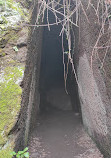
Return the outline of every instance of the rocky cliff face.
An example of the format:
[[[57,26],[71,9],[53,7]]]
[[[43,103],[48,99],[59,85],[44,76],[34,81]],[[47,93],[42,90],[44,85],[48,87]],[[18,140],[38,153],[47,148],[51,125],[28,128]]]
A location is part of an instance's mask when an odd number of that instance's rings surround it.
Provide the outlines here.
[[[108,84],[110,88],[110,79],[108,73],[108,63],[110,63],[110,58],[110,54],[104,66],[104,69],[100,69],[101,62],[103,58],[105,50],[96,50],[98,49],[93,50],[93,48],[95,44],[99,34],[100,28],[100,26],[97,21],[97,17],[94,12],[93,8],[88,8],[90,9],[86,10],[88,16],[89,22],[87,21],[85,16],[84,16],[83,12],[81,12],[80,17],[80,26],[79,51],[77,55],[76,53],[77,72],[78,80],[80,89],[79,90],[81,104],[83,120],[84,125],[86,129],[90,135],[98,145],[103,153],[106,158],[107,156],[107,158],[111,156],[110,143],[110,138],[111,132],[109,127],[111,126],[110,115],[110,105],[111,103],[109,98],[110,94],[110,91],[107,91],[109,88],[107,90]],[[109,37],[106,32],[106,36],[104,35],[101,40],[100,39],[99,45],[101,45],[106,42],[104,41],[109,38]],[[83,2],[84,8],[86,8],[87,2]],[[92,56],[92,51],[93,53],[93,59]],[[96,56],[98,53],[99,57]],[[108,52],[110,52],[109,49]],[[95,6],[95,1],[94,4]]]
[[[25,65],[27,50],[28,29],[29,28],[21,28],[21,27],[20,23],[18,26],[18,22],[21,22],[20,13],[16,10],[15,12],[15,8],[12,9],[15,5],[17,10],[18,9],[14,0],[14,5],[12,2],[10,7],[9,3],[7,1],[6,7],[4,7],[4,1],[1,3],[0,1],[0,123],[0,157],[11,157],[10,152],[14,146],[14,138],[9,139],[8,135],[10,131],[14,125],[17,120],[17,119],[20,109],[22,89],[21,81],[22,81],[24,73]],[[19,8],[21,10],[22,12],[22,8]]]
[[[81,103],[83,122],[86,129],[90,135],[95,141],[98,145],[106,158],[110,158],[111,154],[110,147],[111,146],[110,142],[111,132],[110,128],[111,124],[110,115],[111,117],[110,110],[110,88],[108,87],[110,82],[110,73],[106,70],[108,77],[104,75],[102,70],[100,70],[100,63],[99,59],[103,59],[102,50],[98,51],[99,55],[100,55],[98,59],[96,58],[97,52],[94,50],[93,62],[91,62],[91,58],[92,52],[100,30],[100,26],[97,21],[98,20],[93,8],[87,8],[88,1],[82,0],[83,6],[88,16],[89,22],[83,12],[83,8],[80,12],[80,21],[79,35],[77,30],[75,29],[76,33],[76,37],[75,58],[75,65],[77,74],[79,90],[79,95]],[[27,143],[29,132],[33,124],[36,119],[39,108],[40,97],[39,90],[40,66],[41,59],[42,37],[42,28],[32,27],[30,31],[30,35],[28,49],[26,66],[24,80],[24,88],[22,96],[22,105],[18,120],[14,130],[19,130],[19,134],[18,139],[17,148],[22,147]],[[33,11],[31,23],[35,25],[37,8],[36,5]],[[107,60],[109,64],[105,64],[105,69],[110,68],[110,57]],[[100,41],[100,44],[104,43],[105,38],[110,38],[105,36],[103,41]],[[49,96],[52,97],[52,91]],[[95,6],[95,1],[94,4]]]

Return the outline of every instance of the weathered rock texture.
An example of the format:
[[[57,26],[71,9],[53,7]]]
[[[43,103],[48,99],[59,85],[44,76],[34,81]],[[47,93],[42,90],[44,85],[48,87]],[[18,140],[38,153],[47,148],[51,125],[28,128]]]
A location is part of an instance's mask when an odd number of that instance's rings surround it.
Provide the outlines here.
[[[103,76],[102,76],[97,59],[93,58],[92,69],[91,68],[91,57],[92,49],[95,43],[97,38],[98,32],[100,28],[97,23],[97,20],[93,13],[95,12],[92,8],[87,10],[90,23],[87,20],[85,16],[81,10],[80,17],[79,43],[78,47],[76,43],[75,61],[78,80],[79,86],[79,93],[81,104],[82,113],[83,121],[85,127],[90,135],[96,142],[100,148],[102,152],[106,158],[111,158],[111,141],[110,143],[111,134],[110,105],[110,101],[107,94],[107,91]],[[40,98],[39,93],[39,74],[40,69],[42,38],[42,28],[32,27],[30,31],[29,47],[28,48],[27,59],[25,73],[23,82],[24,86],[24,90],[23,91],[21,109],[18,121],[15,127],[18,131],[18,139],[17,148],[23,148],[27,143],[29,132],[32,127],[32,123],[36,122],[37,113],[39,110],[39,102]],[[35,6],[32,16],[32,24],[35,24],[36,19],[37,7]],[[87,1],[82,0],[84,7]],[[78,30],[76,36],[78,39]],[[78,48],[76,48],[79,47],[79,51]]]
[[[21,109],[19,115],[18,120],[14,127],[10,132],[10,134],[15,132],[15,131],[17,132],[17,136],[16,145],[15,149],[18,150],[22,149],[22,151],[26,144],[27,145],[29,133],[30,133],[30,129],[32,129],[32,126],[31,126],[36,120],[37,113],[39,110],[39,106],[38,108],[39,102],[39,91],[38,93],[39,76],[41,56],[42,38],[42,28],[32,27],[30,27],[29,33],[28,48],[26,64],[24,75],[24,78],[22,83],[23,85],[23,91],[22,96]],[[33,10],[31,24],[34,25],[36,21],[37,6]],[[35,95],[36,93],[36,97]]]
[[[93,62],[91,64],[91,58],[93,46],[95,45],[100,28],[98,24],[97,23],[97,17],[96,17],[93,9],[89,8],[89,10],[87,10],[89,21],[89,23],[87,20],[83,12],[81,10],[80,17],[80,30],[79,49],[78,56],[76,53],[77,73],[79,85],[79,91],[81,104],[83,121],[85,127],[90,135],[98,145],[100,148],[105,157],[107,158],[111,157],[111,144],[110,140],[111,136],[111,131],[110,126],[111,128],[110,109],[110,101],[107,94],[107,91],[104,79],[99,68],[100,68],[100,64],[94,54]],[[87,2],[83,1],[83,4],[85,8],[86,6]],[[93,53],[95,54],[96,52]]]

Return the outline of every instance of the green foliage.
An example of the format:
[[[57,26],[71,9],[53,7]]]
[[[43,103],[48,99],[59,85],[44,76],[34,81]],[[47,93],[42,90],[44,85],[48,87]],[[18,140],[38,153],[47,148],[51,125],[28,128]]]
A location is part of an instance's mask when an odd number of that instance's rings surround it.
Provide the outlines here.
[[[0,77],[0,145],[4,145],[7,140],[7,135],[10,130],[13,126],[15,122],[17,114],[20,108],[21,96],[22,91],[19,85],[18,84],[23,75],[23,68],[17,67],[8,67],[4,69],[5,70],[1,73],[2,75]]]
[[[13,151],[14,152],[11,152],[12,157],[13,156],[16,156],[16,158],[29,158],[29,154],[27,146],[23,151],[18,151],[17,153]]]
[[[13,48],[15,52],[18,52],[18,50],[17,46],[14,46]]]
[[[69,52],[70,51],[66,51],[65,53],[64,51],[64,54],[68,54]]]

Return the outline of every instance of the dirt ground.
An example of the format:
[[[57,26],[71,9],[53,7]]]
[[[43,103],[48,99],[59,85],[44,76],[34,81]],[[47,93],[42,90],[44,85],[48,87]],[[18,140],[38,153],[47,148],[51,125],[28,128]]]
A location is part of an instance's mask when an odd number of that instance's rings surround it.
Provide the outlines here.
[[[80,116],[75,116],[75,114],[71,111],[67,111],[51,109],[49,112],[46,112],[39,116],[38,120],[36,124],[36,128],[34,130],[31,135],[31,138],[29,144],[29,149],[30,157],[33,158],[103,158],[103,157],[99,151],[94,143],[84,130],[82,125]]]

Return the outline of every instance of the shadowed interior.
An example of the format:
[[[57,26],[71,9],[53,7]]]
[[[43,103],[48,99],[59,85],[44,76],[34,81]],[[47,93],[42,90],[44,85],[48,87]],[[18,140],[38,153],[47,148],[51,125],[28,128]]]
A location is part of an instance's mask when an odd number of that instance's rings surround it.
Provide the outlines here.
[[[65,90],[64,73],[64,66],[63,62],[66,64],[67,64],[68,60],[67,54],[65,54],[64,58],[64,62],[63,59],[62,38],[60,35],[60,34],[62,27],[60,23],[59,25],[55,25],[50,27],[50,32],[48,28],[49,27],[44,27],[43,36],[42,55],[41,61],[40,88],[40,110],[41,112],[49,110],[53,108],[57,108],[63,110],[72,110],[76,113],[79,112],[79,103],[77,85],[72,68],[71,64],[69,62],[67,85],[66,89]],[[66,36],[65,38],[65,34],[63,39],[64,47],[64,52],[68,52],[68,46]],[[55,18],[53,14],[50,11],[49,18],[49,23],[53,23],[55,22]],[[45,16],[44,23],[47,23],[47,16]],[[66,92],[67,90],[68,94]]]

